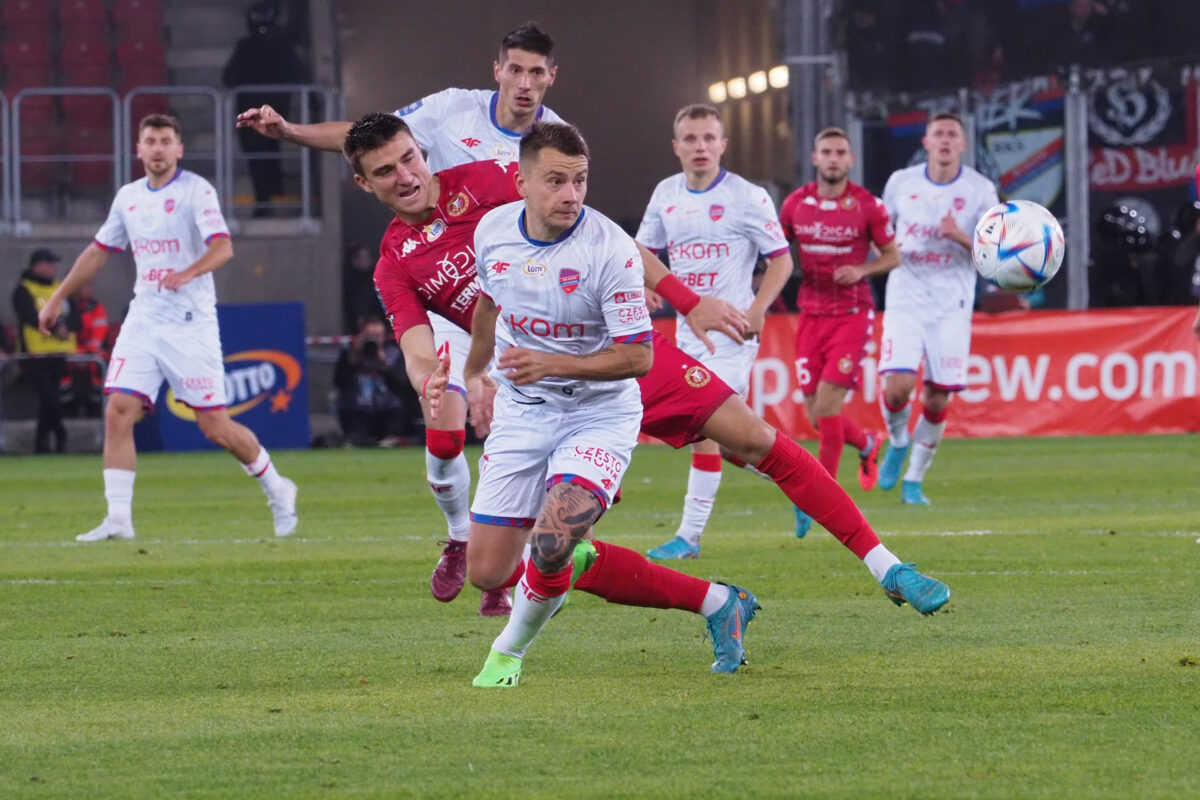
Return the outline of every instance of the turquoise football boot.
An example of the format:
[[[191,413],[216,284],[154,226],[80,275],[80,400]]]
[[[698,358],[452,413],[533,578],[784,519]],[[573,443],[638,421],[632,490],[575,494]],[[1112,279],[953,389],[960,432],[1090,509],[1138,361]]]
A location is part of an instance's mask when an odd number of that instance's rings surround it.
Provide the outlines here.
[[[699,545],[692,545],[680,536],[675,536],[671,541],[647,551],[647,556],[653,559],[664,560],[697,559],[700,555]]]
[[[813,518],[797,507],[794,507],[795,517],[795,534],[796,538],[804,538],[809,531],[813,523]]]
[[[930,506],[932,502],[924,495],[920,481],[912,481],[904,480],[901,486],[901,500],[903,504]]]
[[[950,591],[947,585],[940,581],[917,572],[912,562],[893,565],[886,574],[881,584],[886,594],[899,607],[906,602],[921,614],[931,615],[947,603],[950,598]]]
[[[910,444],[899,448],[889,443],[889,447],[879,465],[877,487],[883,490],[891,490],[899,480],[901,472],[909,450]]]
[[[752,593],[738,586],[728,585],[730,596],[719,610],[707,618],[707,630],[713,641],[715,659],[711,669],[715,673],[733,673],[746,661],[744,645],[744,635],[746,627],[761,607]]]

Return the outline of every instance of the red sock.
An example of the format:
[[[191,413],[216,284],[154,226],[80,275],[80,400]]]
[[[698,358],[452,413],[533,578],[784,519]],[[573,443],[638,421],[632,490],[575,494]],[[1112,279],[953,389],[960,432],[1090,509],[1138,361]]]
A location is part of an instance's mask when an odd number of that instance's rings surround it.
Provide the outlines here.
[[[819,463],[806,451],[782,433],[777,432],[775,444],[765,458],[757,465],[757,469],[771,477],[794,504],[826,528],[860,559],[881,542],[861,512],[848,495]]]
[[[570,581],[572,574],[572,565],[568,564],[567,568],[557,572],[547,573],[541,571],[530,558],[525,570],[524,581],[529,590],[547,599],[565,594],[570,587]]]
[[[525,573],[525,562],[523,558],[518,564],[516,568],[512,574],[502,585],[496,588],[503,589],[508,589],[514,587],[518,583]]]
[[[937,424],[945,421],[948,415],[949,408],[948,406],[939,411],[935,412],[926,407],[921,410],[923,415],[931,424]]]
[[[653,563],[636,551],[601,541],[594,541],[598,559],[576,581],[574,588],[603,598],[611,603],[640,607],[681,609],[698,613],[710,586],[709,582]]]
[[[722,451],[722,457],[728,462],[740,468],[745,468],[748,466],[746,462],[736,455],[728,451]]]
[[[843,418],[841,415],[818,417],[818,430],[820,438],[819,453],[820,464],[825,467],[828,474],[836,478],[841,456],[845,441]]]
[[[843,420],[844,442],[849,445],[855,448],[855,450],[861,453],[867,446],[867,435],[860,427],[847,417],[843,415],[841,418]]]

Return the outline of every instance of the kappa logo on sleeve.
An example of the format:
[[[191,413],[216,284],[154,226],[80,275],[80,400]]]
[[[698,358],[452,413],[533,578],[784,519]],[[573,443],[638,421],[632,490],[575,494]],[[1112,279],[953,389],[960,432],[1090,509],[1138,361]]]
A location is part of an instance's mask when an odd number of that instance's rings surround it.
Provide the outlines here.
[[[423,100],[419,100],[400,109],[396,113],[397,116],[404,116],[412,113],[419,109],[423,104]]]

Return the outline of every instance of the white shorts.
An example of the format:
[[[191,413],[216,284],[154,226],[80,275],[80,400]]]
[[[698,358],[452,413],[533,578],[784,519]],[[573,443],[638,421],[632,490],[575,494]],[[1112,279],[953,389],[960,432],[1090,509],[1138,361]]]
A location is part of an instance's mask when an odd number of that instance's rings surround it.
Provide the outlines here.
[[[750,377],[759,349],[759,342],[757,338],[747,340],[741,345],[719,334],[710,334],[717,349],[717,353],[710,353],[705,345],[693,336],[687,335],[677,338],[679,348],[692,357],[699,361],[729,386],[740,396],[744,397],[748,394]]]
[[[640,427],[641,409],[632,410],[606,405],[591,410],[517,404],[506,397],[503,388],[496,400],[493,422],[480,463],[479,478],[471,511],[471,520],[487,524],[529,528],[533,526],[551,486],[561,482],[573,483],[594,492],[606,510],[612,505],[623,475],[630,463]]]
[[[884,314],[878,373],[883,374],[890,372],[917,372],[924,355],[925,369],[924,383],[939,389],[957,391],[964,389],[971,334],[971,317],[958,315],[933,318],[912,312],[887,310]]]
[[[224,370],[218,323],[214,318],[175,323],[155,322],[152,327],[138,322],[126,323],[118,334],[104,383],[104,393],[125,393],[140,397],[146,408],[152,408],[163,380],[167,381],[177,399],[193,409],[223,408],[227,402]]]
[[[470,349],[471,335],[455,324],[443,317],[432,312],[428,314],[433,333],[439,359],[448,351],[451,358],[448,390],[466,396],[465,382],[463,371]]]

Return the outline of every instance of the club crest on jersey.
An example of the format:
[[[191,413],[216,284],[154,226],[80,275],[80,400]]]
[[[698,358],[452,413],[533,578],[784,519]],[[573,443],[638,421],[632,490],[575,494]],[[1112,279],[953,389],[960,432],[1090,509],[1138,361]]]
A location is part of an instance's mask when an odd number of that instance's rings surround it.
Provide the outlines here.
[[[580,281],[580,272],[572,268],[562,268],[559,272],[559,283],[564,293],[570,295],[579,287]]]
[[[685,370],[684,374],[684,378],[687,384],[693,388],[702,388],[710,382],[711,378],[711,373],[706,369],[698,365],[692,365]]]
[[[441,220],[436,220],[423,228],[423,234],[427,242],[431,243],[437,239],[447,230],[447,226],[445,222]]]
[[[709,212],[710,219],[715,222],[720,220],[724,215],[725,211],[724,206],[718,204],[710,205]]]
[[[852,196],[848,195],[842,199],[841,203],[842,209],[848,210],[853,209],[857,204],[857,200]]]
[[[854,363],[850,357],[842,357],[838,362],[838,370],[844,374],[850,374],[854,366]]]
[[[175,205],[175,200],[172,198],[167,198],[164,202],[164,209],[166,213],[170,213],[174,211]]]
[[[526,275],[532,277],[542,277],[547,274],[548,269],[544,264],[532,262],[531,260],[527,260],[522,267],[522,272]]]
[[[460,216],[468,210],[469,204],[469,198],[465,192],[459,192],[450,199],[446,206],[447,212],[450,216],[456,217]]]

